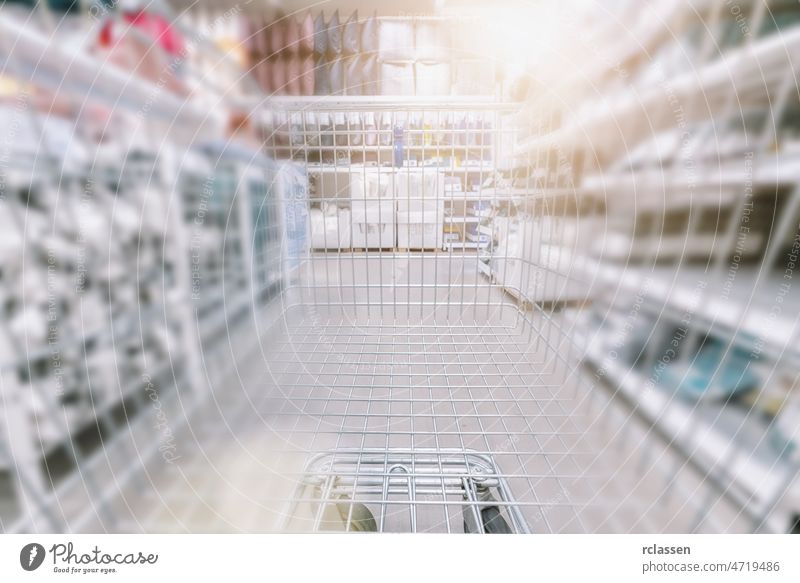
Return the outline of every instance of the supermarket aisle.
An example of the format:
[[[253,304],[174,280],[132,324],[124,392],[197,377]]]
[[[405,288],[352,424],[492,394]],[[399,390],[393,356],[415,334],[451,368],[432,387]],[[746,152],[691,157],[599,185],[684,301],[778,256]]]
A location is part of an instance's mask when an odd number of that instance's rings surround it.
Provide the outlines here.
[[[622,435],[611,405],[579,382],[576,371],[557,362],[555,347],[565,355],[571,346],[551,333],[552,347],[525,334],[512,320],[467,321],[462,318],[443,324],[434,319],[410,326],[377,319],[354,321],[322,306],[300,313],[290,308],[274,329],[261,334],[261,349],[244,352],[244,336],[236,331],[237,367],[195,414],[176,442],[177,460],[171,465],[156,457],[148,467],[148,475],[126,494],[116,510],[131,517],[116,526],[126,531],[261,532],[284,528],[302,530],[314,529],[312,505],[295,488],[313,454],[326,451],[471,452],[489,455],[507,482],[514,501],[533,532],[645,531],[666,523],[668,530],[685,530],[692,517],[677,497],[660,496],[668,485],[663,473],[666,457],[654,468],[647,466],[630,435]],[[380,495],[364,498],[385,531],[462,532],[461,500],[448,495],[418,495],[415,512],[401,498],[386,504]],[[501,291],[493,288],[491,300],[514,308]],[[292,521],[282,521],[286,508],[292,508]],[[568,325],[568,318],[557,315],[559,325]]]

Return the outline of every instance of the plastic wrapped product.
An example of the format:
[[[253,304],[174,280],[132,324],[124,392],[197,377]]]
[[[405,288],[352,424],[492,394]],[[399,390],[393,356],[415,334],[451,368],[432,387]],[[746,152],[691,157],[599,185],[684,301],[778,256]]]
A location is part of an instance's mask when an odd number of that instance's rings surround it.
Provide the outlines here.
[[[443,23],[435,21],[418,21],[415,26],[415,52],[417,60],[440,61],[449,61],[450,57],[451,43],[449,32],[449,28],[443,25]]]
[[[350,112],[348,115],[348,126],[350,138],[350,145],[359,146],[362,144],[363,133],[362,116],[357,112]]]
[[[324,147],[329,147],[334,145],[333,138],[333,127],[331,117],[328,113],[322,111],[319,115],[318,125],[319,124],[320,145]]]
[[[319,55],[323,55],[327,53],[328,49],[328,45],[327,26],[325,22],[324,12],[321,12],[314,21],[314,52]]]
[[[379,25],[376,17],[374,14],[361,24],[361,53],[367,55],[372,55],[378,51],[378,27]]]
[[[319,146],[320,142],[319,125],[317,121],[317,115],[313,112],[308,111],[304,113],[304,120],[305,142],[310,146]]]
[[[411,63],[381,63],[381,95],[396,95],[401,96],[414,95],[415,91],[414,84],[414,71]]]
[[[342,41],[343,51],[345,54],[352,55],[359,53],[360,49],[360,26],[358,18],[358,11],[355,11],[347,21],[344,26]]]
[[[314,42],[315,38],[314,33],[314,19],[309,11],[299,25],[298,49],[303,55],[314,51]]]
[[[451,71],[449,63],[429,63],[417,62],[415,65],[415,72],[416,94],[425,96],[448,95],[451,89]]]
[[[276,57],[269,61],[270,81],[273,93],[280,95],[286,94],[286,65],[283,59]]]
[[[402,167],[405,159],[405,133],[403,127],[400,125],[396,125],[393,131],[393,162],[395,167]]]
[[[328,65],[328,69],[330,88],[330,94],[335,95],[340,95],[344,93],[344,85],[345,81],[344,76],[344,68],[343,59],[338,58],[331,61]]]
[[[265,93],[272,93],[271,78],[269,68],[269,62],[265,59],[263,59],[256,64],[254,72],[260,86]]]
[[[241,41],[244,43],[247,54],[249,67],[254,67],[260,60],[260,48],[258,40],[260,27],[254,19],[247,18],[244,19],[242,28],[244,37]]]
[[[342,52],[342,27],[340,23],[338,9],[333,15],[327,26],[328,42],[328,52],[333,55],[340,55]]]
[[[287,16],[282,22],[284,29],[284,45],[283,50],[291,54],[295,54],[299,52],[299,30],[298,28],[299,24],[293,16]]]
[[[285,164],[281,169],[280,173],[283,184],[283,203],[285,214],[284,224],[285,228],[285,248],[287,268],[292,269],[299,265],[307,250],[309,241],[308,192],[308,176],[301,166],[293,164]]]
[[[301,65],[300,90],[300,95],[313,95],[315,86],[315,64],[313,55],[309,54],[302,58]]]
[[[253,46],[258,56],[258,62],[261,63],[269,54],[269,38],[267,32],[268,23],[261,18],[253,18]]]
[[[392,145],[393,141],[393,126],[392,113],[385,111],[380,115],[380,130],[379,135],[380,145]]]
[[[359,57],[360,65],[360,72],[362,83],[361,94],[366,95],[378,95],[380,92],[380,80],[377,55],[363,55]]]
[[[461,95],[492,95],[495,89],[495,72],[492,62],[462,61],[455,64],[453,90],[454,94]]]
[[[371,111],[364,114],[364,131],[365,135],[364,138],[366,146],[373,146],[377,144],[377,126],[375,116]]]
[[[414,58],[414,32],[413,23],[409,21],[381,20],[379,26],[379,32],[378,41],[380,58],[383,60],[410,60]]]
[[[335,143],[338,146],[348,146],[348,120],[346,114],[343,112],[336,112],[334,115]]]
[[[311,247],[317,249],[330,249],[349,248],[351,244],[351,219],[350,211],[345,209],[338,209],[333,205],[327,205],[325,209],[311,209],[309,213],[311,236]]]
[[[272,53],[272,36],[274,23],[264,20],[262,26],[260,34],[263,58],[268,58]]]
[[[354,56],[345,58],[346,91],[348,95],[362,95],[364,81],[362,76],[361,59],[357,56]]]
[[[314,69],[314,95],[326,95],[330,94],[330,88],[331,90],[329,73],[325,57],[320,55],[316,58]]]
[[[289,95],[300,95],[301,75],[302,75],[301,62],[301,57],[295,54],[283,57],[282,58],[286,71],[286,93]]]
[[[271,23],[268,28],[269,46],[270,55],[276,55],[285,48],[285,24],[283,19],[279,17],[279,19]]]

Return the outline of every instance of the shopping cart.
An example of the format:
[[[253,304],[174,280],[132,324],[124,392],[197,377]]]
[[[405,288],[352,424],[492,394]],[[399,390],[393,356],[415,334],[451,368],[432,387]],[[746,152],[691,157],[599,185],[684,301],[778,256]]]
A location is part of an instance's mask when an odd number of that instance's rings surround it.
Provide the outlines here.
[[[412,100],[319,98],[275,101],[271,127],[263,139],[267,153],[306,172],[309,179],[307,249],[289,276],[291,282],[281,297],[277,326],[258,327],[272,391],[262,414],[287,449],[311,459],[288,478],[295,485],[279,515],[277,529],[298,531],[520,532],[583,529],[579,512],[585,501],[577,486],[588,459],[575,390],[578,379],[572,345],[559,332],[564,308],[580,302],[586,293],[553,249],[553,265],[536,266],[525,250],[533,231],[516,228],[522,217],[548,217],[553,238],[565,227],[557,222],[576,209],[566,187],[553,199],[534,200],[528,194],[545,183],[542,176],[528,174],[510,161],[518,124],[515,105],[452,99],[431,102]],[[494,231],[493,224],[506,224],[516,241]]]
[[[380,451],[338,451],[319,454],[309,462],[281,529],[292,528],[292,522],[300,522],[303,510],[310,516],[306,520],[313,531],[338,530],[342,531],[379,532],[397,531],[416,532],[438,527],[437,519],[451,532],[500,534],[529,532],[521,511],[515,504],[507,482],[499,473],[489,456],[467,451],[423,449],[411,451],[388,450]]]

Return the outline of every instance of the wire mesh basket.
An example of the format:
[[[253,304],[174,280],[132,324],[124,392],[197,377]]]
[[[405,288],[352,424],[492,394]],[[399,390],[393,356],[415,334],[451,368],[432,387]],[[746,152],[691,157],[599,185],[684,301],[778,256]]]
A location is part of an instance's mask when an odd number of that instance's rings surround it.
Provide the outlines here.
[[[405,452],[396,450],[374,451],[339,451],[319,454],[310,461],[285,521],[284,528],[307,528],[312,531],[409,532],[437,531],[475,533],[524,533],[529,531],[523,516],[515,505],[507,482],[498,472],[489,456],[457,450],[439,450],[422,448]],[[308,517],[302,520],[303,509]]]

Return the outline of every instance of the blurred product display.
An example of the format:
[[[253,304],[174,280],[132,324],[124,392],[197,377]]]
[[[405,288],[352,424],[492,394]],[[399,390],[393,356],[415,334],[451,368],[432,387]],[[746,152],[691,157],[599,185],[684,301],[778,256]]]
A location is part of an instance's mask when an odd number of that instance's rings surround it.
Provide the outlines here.
[[[266,93],[274,95],[413,95],[425,96],[458,95],[493,95],[496,89],[494,63],[489,59],[456,50],[445,22],[409,17],[371,16],[360,19],[357,10],[344,20],[336,10],[327,20],[323,10],[313,17],[311,11],[301,18],[296,15],[281,15],[268,24],[249,16],[248,39],[242,43],[250,47],[250,65]],[[269,38],[269,43],[260,45],[250,39],[262,36]],[[300,74],[304,78],[314,78],[315,82],[294,82]],[[302,69],[297,68],[297,62],[303,63]]]
[[[342,2],[234,4],[157,2],[7,3],[0,8],[0,315],[0,526],[4,532],[425,532],[492,533],[597,532],[800,532],[800,216],[800,6],[787,0],[623,2],[566,6],[561,3],[436,1],[417,13],[396,3]]]

